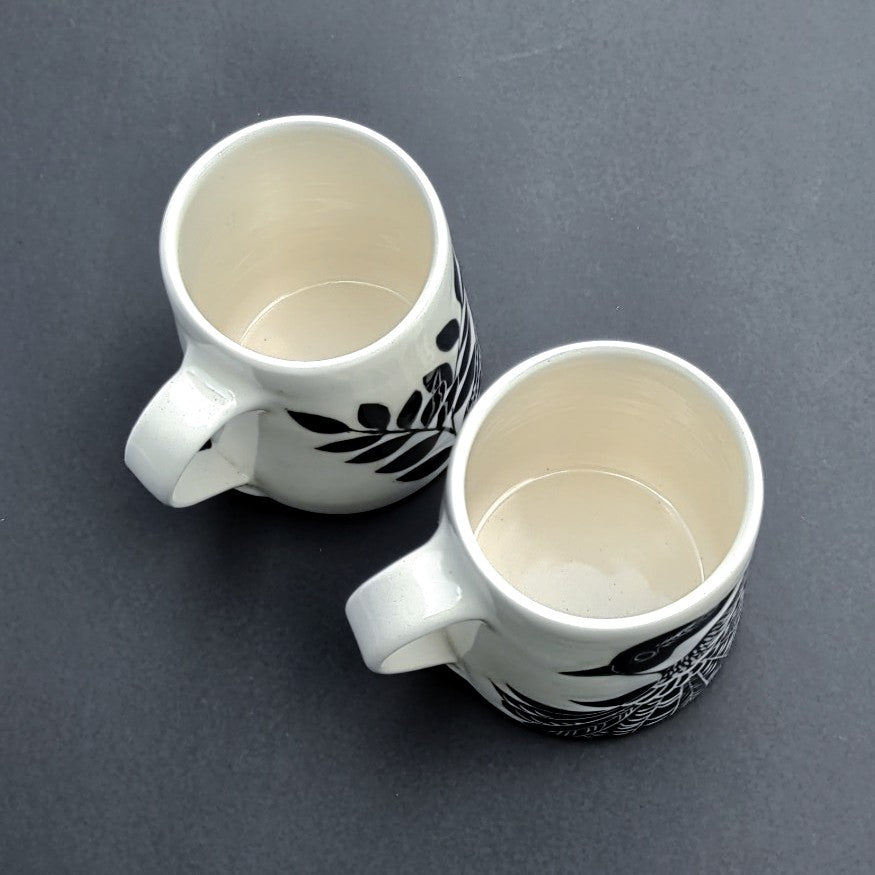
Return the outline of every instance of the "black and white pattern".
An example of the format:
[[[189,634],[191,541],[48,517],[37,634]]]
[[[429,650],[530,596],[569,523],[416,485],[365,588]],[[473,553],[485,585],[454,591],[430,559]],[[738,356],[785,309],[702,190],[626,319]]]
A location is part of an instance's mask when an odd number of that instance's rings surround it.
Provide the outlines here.
[[[743,580],[715,609],[685,626],[639,644],[619,654],[607,666],[561,673],[570,677],[603,677],[614,675],[641,679],[644,683],[631,692],[607,700],[593,701],[569,699],[572,708],[555,707],[538,702],[506,684],[492,683],[505,710],[519,720],[558,736],[590,738],[607,735],[625,735],[671,716],[697,696],[711,681],[729,650],[740,618],[744,586]],[[684,653],[675,661],[671,660],[678,651]]]
[[[444,362],[427,373],[394,416],[387,405],[377,402],[366,402],[358,405],[357,424],[353,426],[333,418],[307,412],[288,410],[289,416],[302,427],[316,434],[346,436],[314,447],[319,451],[350,456],[343,461],[350,464],[381,464],[374,473],[394,475],[399,482],[419,481],[440,471],[448,460],[457,430],[479,393],[481,374],[481,357],[473,326],[472,317],[458,262],[454,259],[454,293],[460,307],[459,318],[450,319],[434,337],[435,347],[442,353],[456,352],[454,364]]]

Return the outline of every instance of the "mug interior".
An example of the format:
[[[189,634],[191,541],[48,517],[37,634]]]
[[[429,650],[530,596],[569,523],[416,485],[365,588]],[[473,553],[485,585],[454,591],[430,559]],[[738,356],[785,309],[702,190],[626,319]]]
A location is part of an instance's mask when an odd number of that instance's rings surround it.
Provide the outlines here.
[[[738,424],[739,414],[685,363],[644,347],[594,347],[548,361],[517,379],[488,412],[473,439],[465,470],[464,495],[470,525],[487,560],[507,582],[540,604],[581,617],[616,618],[642,614],[674,602],[700,585],[726,557],[743,523],[750,484],[749,462]]]
[[[226,337],[259,353],[285,360],[314,361],[336,357],[364,348],[389,332],[407,315],[421,294],[432,266],[436,224],[429,200],[407,157],[382,138],[365,129],[328,119],[290,119],[246,129],[228,139],[194,176],[178,218],[177,255],[182,284],[199,312]]]

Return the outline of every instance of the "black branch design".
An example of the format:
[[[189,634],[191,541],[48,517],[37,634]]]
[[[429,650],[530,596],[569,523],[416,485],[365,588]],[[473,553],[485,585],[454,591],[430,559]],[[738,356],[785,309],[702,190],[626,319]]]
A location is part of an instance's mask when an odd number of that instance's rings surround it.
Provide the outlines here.
[[[450,319],[435,336],[435,346],[442,353],[457,352],[454,363],[441,363],[422,377],[421,386],[414,389],[394,417],[388,406],[377,401],[359,404],[355,426],[327,416],[288,409],[289,416],[301,427],[318,435],[347,436],[318,445],[315,449],[324,452],[343,454],[356,453],[344,461],[350,464],[386,463],[376,469],[378,474],[395,474],[399,482],[413,482],[430,476],[441,469],[449,458],[451,446],[439,446],[443,435],[455,437],[458,428],[479,393],[481,374],[481,358],[473,327],[473,321],[458,262],[454,259],[454,294],[460,306],[459,318]]]

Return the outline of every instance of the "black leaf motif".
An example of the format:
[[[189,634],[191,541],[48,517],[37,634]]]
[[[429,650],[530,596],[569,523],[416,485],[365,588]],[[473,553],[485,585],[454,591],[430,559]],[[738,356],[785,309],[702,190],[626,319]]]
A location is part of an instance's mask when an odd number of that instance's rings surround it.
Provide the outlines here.
[[[434,396],[430,397],[425,406],[420,421],[423,426],[428,426],[436,410],[438,402]]]
[[[325,416],[303,412],[288,410],[289,415],[301,426],[310,431],[323,434],[333,434],[347,432],[350,430],[348,426],[338,420]]]
[[[453,375],[453,368],[447,363],[443,363],[431,371],[423,377],[423,384],[428,391],[433,393],[442,385],[446,385],[451,382]]]
[[[440,438],[440,432],[434,432],[413,446],[406,450],[397,457],[382,467],[377,469],[377,473],[395,473],[409,469],[416,464],[428,454]]]
[[[476,362],[476,346],[469,332],[462,342],[460,350],[458,370],[459,382],[453,406],[454,413],[459,411],[469,396],[477,371]]]
[[[376,434],[370,434],[333,442],[316,447],[317,450],[339,453],[344,452],[350,452],[363,449],[372,445],[381,439],[383,435],[378,433]]]
[[[477,369],[475,360],[468,363],[467,372],[460,386],[456,401],[454,408],[454,412],[458,411],[464,403],[468,397],[469,391],[472,385]]]
[[[423,379],[424,384],[432,395],[423,412],[422,421],[423,426],[441,428],[446,418],[447,412],[445,408],[447,397],[453,385],[453,369],[446,362],[431,371]]]
[[[358,420],[360,424],[366,428],[383,431],[387,428],[391,420],[391,416],[388,408],[384,405],[376,403],[364,403],[359,406],[358,411]]]
[[[407,442],[410,437],[410,432],[399,436],[395,436],[379,444],[348,460],[346,462],[358,464],[379,461],[391,455],[399,449]]]
[[[422,401],[422,394],[418,389],[414,391],[404,405],[397,418],[397,426],[402,429],[409,429],[413,426],[416,415],[419,411]]]
[[[471,334],[472,322],[470,310],[466,304],[463,305],[462,312],[463,320],[461,332],[461,346],[464,346]]]
[[[337,454],[354,454],[344,462],[358,464],[386,462],[375,473],[395,474],[400,482],[412,482],[433,476],[445,465],[450,453],[450,446],[436,450],[443,434],[455,436],[459,422],[476,398],[479,389],[480,360],[460,268],[454,256],[454,294],[460,305],[459,316],[449,320],[434,337],[435,347],[442,354],[453,352],[453,361],[440,363],[421,378],[422,387],[413,390],[396,415],[393,427],[390,407],[380,403],[361,403],[357,411],[358,428],[326,416],[295,411],[286,411],[301,427],[320,434],[351,434],[348,438],[319,445],[314,449]]]
[[[462,409],[468,398],[476,396],[479,385],[479,378],[475,383],[475,375],[479,374],[479,369],[471,367],[476,364],[475,359],[477,347],[471,329],[470,313],[469,318],[465,319],[457,362],[457,382],[455,398],[452,403],[453,414],[458,413]],[[467,312],[467,304],[464,308]]]
[[[445,325],[436,337],[436,345],[442,351],[446,352],[452,349],[459,337],[460,327],[457,319],[452,319]]]
[[[474,357],[475,377],[474,382],[465,412],[469,411],[477,399],[479,395],[482,376],[482,361],[480,348],[476,347],[474,353]]]
[[[396,479],[402,482],[409,482],[423,479],[437,471],[444,465],[449,457],[452,447],[446,447],[427,459],[421,464]]]

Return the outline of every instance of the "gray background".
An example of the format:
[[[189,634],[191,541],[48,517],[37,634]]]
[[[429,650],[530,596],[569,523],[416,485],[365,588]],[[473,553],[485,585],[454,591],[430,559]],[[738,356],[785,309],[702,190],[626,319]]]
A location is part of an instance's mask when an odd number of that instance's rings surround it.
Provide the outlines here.
[[[0,28],[0,275],[2,282],[0,437],[0,871],[14,873],[419,871],[869,872],[875,855],[873,644],[873,204],[875,200],[875,12],[871,3],[757,2],[282,3],[6,2]],[[123,441],[138,412],[180,359],[155,251],[162,208],[177,178],[217,138],[257,119],[297,112],[333,114],[364,122],[398,141],[420,162],[443,197],[483,339],[485,383],[528,354],[574,339],[616,336],[665,346],[704,367],[739,401],[760,442],[768,486],[764,523],[736,649],[710,691],[675,719],[622,741],[565,743],[516,727],[444,669],[384,679],[365,671],[343,617],[343,600],[358,582],[428,536],[435,524],[441,484],[394,508],[359,517],[323,518],[234,494],[179,512],[155,502],[121,464]]]

